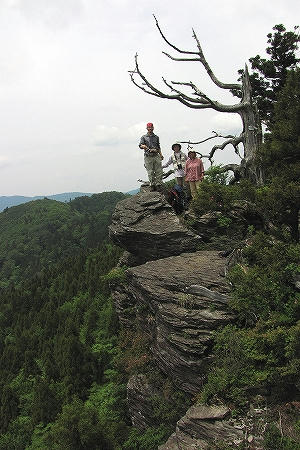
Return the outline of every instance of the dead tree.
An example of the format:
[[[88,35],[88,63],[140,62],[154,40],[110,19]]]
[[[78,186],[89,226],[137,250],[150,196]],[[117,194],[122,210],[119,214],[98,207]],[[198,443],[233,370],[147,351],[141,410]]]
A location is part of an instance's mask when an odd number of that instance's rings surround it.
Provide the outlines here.
[[[224,83],[217,79],[214,73],[207,62],[202,50],[199,40],[193,29],[193,37],[196,41],[197,51],[186,51],[180,49],[168,41],[162,31],[155,16],[154,16],[157,27],[164,41],[179,54],[187,56],[181,57],[175,57],[165,52],[163,52],[167,57],[175,61],[192,61],[200,62],[215,85],[222,89],[237,89],[241,91],[242,97],[238,104],[230,105],[226,105],[212,99],[207,95],[193,82],[168,81],[164,78],[161,79],[169,90],[168,94],[154,86],[145,76],[140,69],[138,62],[138,54],[135,55],[135,69],[130,72],[131,80],[138,88],[151,95],[161,98],[176,100],[189,108],[198,109],[212,109],[219,112],[234,113],[238,113],[241,118],[243,126],[243,130],[239,137],[231,136],[220,145],[215,145],[208,156],[211,160],[216,150],[223,149],[229,144],[233,145],[236,151],[239,144],[243,144],[243,158],[240,166],[236,165],[231,165],[225,166],[223,170],[232,170],[234,166],[234,174],[240,178],[246,177],[257,184],[262,184],[262,172],[257,157],[258,148],[261,143],[262,137],[261,127],[256,106],[252,99],[251,88],[247,66],[246,65],[241,84],[233,83]],[[187,87],[192,90],[191,94],[184,93]]]

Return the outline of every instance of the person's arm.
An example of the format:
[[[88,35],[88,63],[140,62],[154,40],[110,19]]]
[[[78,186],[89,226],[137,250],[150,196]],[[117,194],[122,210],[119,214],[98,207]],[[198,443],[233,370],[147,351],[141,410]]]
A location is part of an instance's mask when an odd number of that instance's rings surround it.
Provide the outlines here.
[[[200,179],[202,180],[204,177],[204,172],[205,174],[204,170],[204,166],[203,163],[201,159],[199,159],[200,163],[199,165],[200,167]]]
[[[187,160],[184,170],[184,176],[186,176],[188,171],[189,165],[189,160]]]
[[[139,147],[140,148],[144,150],[148,148],[148,146],[146,144],[144,136],[142,136],[140,140]]]
[[[169,166],[172,162],[172,156],[166,161],[168,162],[165,162],[162,166],[162,168],[165,168]]]
[[[157,135],[157,147],[158,145],[157,149],[159,154],[161,158],[162,161],[164,158],[162,154],[160,144],[159,138]]]
[[[157,138],[157,148],[159,151],[160,152],[161,152],[160,141],[158,135]]]

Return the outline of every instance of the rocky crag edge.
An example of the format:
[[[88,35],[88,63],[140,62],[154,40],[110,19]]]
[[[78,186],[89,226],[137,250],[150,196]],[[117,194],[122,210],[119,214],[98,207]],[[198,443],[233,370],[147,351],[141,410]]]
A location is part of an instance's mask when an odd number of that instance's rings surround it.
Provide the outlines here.
[[[212,360],[212,339],[214,330],[231,322],[234,318],[228,307],[230,291],[225,275],[231,257],[225,259],[218,250],[198,250],[207,237],[207,228],[214,228],[210,217],[199,218],[196,233],[186,227],[167,202],[164,195],[158,192],[150,192],[146,186],[136,195],[121,201],[116,205],[109,231],[110,237],[114,243],[124,248],[125,252],[119,264],[129,267],[126,271],[127,282],[114,285],[112,295],[121,326],[125,328],[142,327],[149,339],[151,355],[157,367],[172,380],[179,389],[189,395],[194,395],[201,390],[209,365]],[[252,449],[261,448],[262,437],[254,431],[254,421],[260,420],[263,410],[253,408],[246,418],[232,420],[229,407],[222,405],[211,406],[195,404],[188,409],[183,417],[178,421],[174,432],[158,450],[207,449],[219,443],[225,443],[233,448],[238,447],[242,443],[250,443]],[[144,374],[136,374],[130,377],[127,387],[127,399],[132,425],[142,430],[150,426],[152,413],[151,397],[158,394],[156,384]],[[246,221],[243,207],[237,219]]]

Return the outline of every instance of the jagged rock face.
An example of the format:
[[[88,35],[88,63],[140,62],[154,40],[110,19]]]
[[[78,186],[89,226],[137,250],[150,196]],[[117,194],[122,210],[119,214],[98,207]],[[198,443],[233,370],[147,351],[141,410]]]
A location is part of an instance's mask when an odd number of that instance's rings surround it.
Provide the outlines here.
[[[113,294],[117,312],[121,323],[125,326],[132,327],[136,319],[140,322],[144,330],[149,334],[152,345],[152,352],[158,366],[166,374],[183,390],[190,393],[196,393],[201,389],[208,364],[211,360],[210,354],[213,331],[221,325],[225,325],[233,319],[232,314],[228,312],[227,307],[229,290],[224,277],[225,259],[219,256],[217,251],[200,251],[193,253],[189,253],[150,262],[127,270],[129,280],[126,285],[117,287]]]
[[[110,237],[115,243],[134,255],[137,255],[140,263],[151,260],[163,258],[173,255],[177,255],[186,252],[191,252],[197,250],[202,241],[200,236],[189,230],[181,224],[179,219],[162,194],[158,192],[143,192],[119,202],[116,206],[115,211],[112,217],[112,223],[109,228]]]
[[[153,416],[153,412],[152,399],[154,395],[158,395],[158,391],[154,386],[149,383],[146,376],[141,374],[131,376],[128,382],[127,387],[127,397],[128,409],[131,417],[132,425],[141,430],[145,429],[153,425],[152,421]]]
[[[224,406],[210,406],[201,405],[197,406],[192,406],[187,412],[184,417],[177,422],[176,431],[170,437],[167,442],[159,447],[159,450],[203,449],[204,450],[210,448],[217,442],[222,442],[228,445],[240,444],[244,438],[244,434],[242,430],[231,425],[229,420],[227,420],[230,410]]]

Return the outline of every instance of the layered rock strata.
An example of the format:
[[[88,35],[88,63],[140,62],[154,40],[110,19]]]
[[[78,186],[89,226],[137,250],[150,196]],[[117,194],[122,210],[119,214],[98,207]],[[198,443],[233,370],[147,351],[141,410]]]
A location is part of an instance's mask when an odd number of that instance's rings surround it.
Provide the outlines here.
[[[140,264],[146,261],[163,258],[174,255],[178,255],[184,252],[191,252],[197,250],[202,240],[200,236],[194,233],[181,224],[179,218],[161,193],[157,192],[142,192],[136,195],[119,202],[116,206],[109,229],[110,238],[118,245],[122,247],[137,257]]]
[[[211,358],[212,333],[220,326],[224,326],[232,320],[232,315],[227,308],[229,290],[224,277],[224,259],[219,256],[217,251],[198,251],[149,262],[127,270],[128,282],[124,285],[117,287],[113,293],[114,300],[120,321],[124,326],[131,327],[137,320],[149,336],[151,343],[151,350],[158,367],[174,381],[180,389],[190,393],[196,393],[201,389],[207,368]]]
[[[129,412],[131,419],[132,425],[137,428],[141,430],[145,429],[152,426],[153,414],[153,409],[152,400],[155,395],[159,395],[158,390],[151,384],[149,382],[144,374],[138,374],[130,377],[127,386],[127,400]]]
[[[212,360],[212,339],[214,330],[233,321],[233,315],[228,311],[229,291],[225,278],[226,259],[220,256],[219,251],[204,251],[198,250],[204,240],[209,240],[211,235],[207,230],[212,223],[216,232],[218,217],[204,217],[199,227],[195,226],[196,234],[185,227],[161,193],[148,191],[145,187],[141,193],[119,202],[115,210],[110,228],[110,238],[126,250],[119,263],[130,267],[127,271],[127,283],[116,285],[112,294],[120,322],[122,326],[143,331],[147,335],[153,357],[159,369],[164,373],[182,390],[192,395],[200,391],[206,376],[208,367]],[[243,433],[232,426],[227,418],[229,411],[227,407],[214,407],[194,406],[188,410],[185,416],[178,421],[175,432],[161,448],[162,450],[207,448],[216,441],[231,442],[241,442]],[[145,374],[137,374],[130,377],[127,388],[127,400],[132,424],[140,430],[153,426],[153,397],[160,396],[159,387],[149,383]]]
[[[228,419],[231,410],[224,406],[209,406],[201,405],[199,406],[192,406],[187,412],[184,417],[177,422],[176,431],[170,437],[167,442],[159,447],[159,450],[168,450],[199,449],[204,450],[212,447],[217,442],[221,442],[228,445],[232,448],[237,448],[240,443],[244,441],[244,432],[239,428],[232,425]]]

